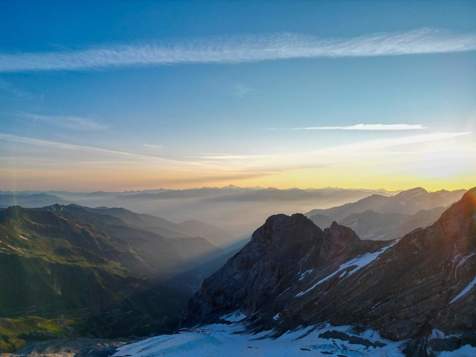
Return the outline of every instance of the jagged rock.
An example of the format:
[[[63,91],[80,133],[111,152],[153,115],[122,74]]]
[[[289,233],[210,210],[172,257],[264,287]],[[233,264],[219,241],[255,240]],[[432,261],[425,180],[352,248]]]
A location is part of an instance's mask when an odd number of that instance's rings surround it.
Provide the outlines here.
[[[200,291],[190,302],[188,317],[189,321],[208,321],[233,310],[240,309],[251,315],[261,309],[272,306],[272,301],[279,302],[279,297],[298,281],[305,279],[307,275],[322,274],[337,267],[341,263],[367,251],[381,247],[385,243],[370,241],[361,241],[353,231],[334,222],[331,226],[323,231],[302,214],[296,214],[291,216],[281,215],[272,216],[254,234],[249,244],[227,262],[225,266],[209,278],[205,280]]]

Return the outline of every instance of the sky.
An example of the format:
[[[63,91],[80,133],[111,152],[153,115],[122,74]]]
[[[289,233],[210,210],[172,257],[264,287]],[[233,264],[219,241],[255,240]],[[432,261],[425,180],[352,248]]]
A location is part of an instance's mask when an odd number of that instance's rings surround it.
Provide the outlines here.
[[[234,185],[315,188],[326,187],[403,189],[420,186],[431,190],[465,188],[476,186],[476,5],[475,1],[85,1],[20,1],[0,1],[0,190],[41,190],[106,191]]]

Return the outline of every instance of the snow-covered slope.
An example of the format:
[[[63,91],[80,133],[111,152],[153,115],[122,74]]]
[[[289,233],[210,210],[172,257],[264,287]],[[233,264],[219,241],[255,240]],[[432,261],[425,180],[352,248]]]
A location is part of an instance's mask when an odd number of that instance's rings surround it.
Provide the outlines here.
[[[211,324],[187,330],[183,330],[171,335],[161,335],[120,347],[113,357],[124,357],[128,356],[143,357],[157,357],[161,356],[178,357],[200,357],[223,356],[231,357],[256,356],[290,357],[299,356],[336,356],[359,357],[371,356],[392,357],[404,356],[405,341],[396,342],[384,339],[376,331],[368,330],[358,333],[350,326],[333,326],[329,324],[324,324],[299,328],[288,332],[276,338],[273,337],[273,331],[266,331],[255,334],[250,333],[240,321],[240,317],[246,317],[238,312],[224,317],[227,321]],[[476,348],[469,345],[465,345],[451,352],[433,352],[435,357],[471,357],[476,355]],[[441,333],[435,333],[434,338],[442,338]]]
[[[287,333],[277,338],[272,337],[273,331],[267,331],[254,334],[247,332],[245,326],[239,322],[232,323],[216,323],[189,330],[184,330],[172,335],[163,335],[151,338],[132,344],[123,346],[115,353],[115,357],[135,356],[140,357],[167,356],[175,357],[182,356],[204,357],[217,356],[237,357],[242,356],[271,356],[275,357],[286,356],[335,356],[340,355],[349,356],[378,356],[399,357],[404,355],[401,351],[402,343],[389,341],[381,338],[376,332],[369,330],[357,335],[349,326],[334,327],[328,324],[298,329]]]

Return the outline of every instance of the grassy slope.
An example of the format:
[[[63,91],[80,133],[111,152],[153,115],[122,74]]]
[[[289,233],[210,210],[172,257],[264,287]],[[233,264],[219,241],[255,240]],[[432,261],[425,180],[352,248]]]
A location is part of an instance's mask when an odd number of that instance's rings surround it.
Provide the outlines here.
[[[187,250],[207,252],[208,246],[203,244],[202,240],[189,238],[183,240],[188,246],[181,246],[179,240],[170,241],[150,232],[141,230],[137,227],[130,227],[119,218],[100,214],[77,207],[63,206],[53,206],[43,209],[26,209],[15,207],[0,211],[0,286],[9,288],[0,290],[0,326],[0,351],[10,351],[21,347],[26,341],[43,337],[58,337],[80,332],[94,331],[97,337],[105,333],[126,335],[131,332],[130,318],[123,321],[123,314],[133,313],[141,324],[133,327],[133,334],[146,334],[161,328],[174,325],[180,311],[179,307],[185,303],[180,292],[167,289],[153,290],[152,283],[146,280],[147,275],[167,269],[182,261]],[[67,324],[58,320],[58,316],[66,316]],[[89,316],[100,316],[90,321]],[[94,325],[84,327],[90,322]]]
[[[30,340],[37,340],[71,336],[73,332],[74,319],[47,319],[36,316],[25,316],[27,317],[15,318],[0,318],[0,351],[7,352],[13,352],[22,347]]]

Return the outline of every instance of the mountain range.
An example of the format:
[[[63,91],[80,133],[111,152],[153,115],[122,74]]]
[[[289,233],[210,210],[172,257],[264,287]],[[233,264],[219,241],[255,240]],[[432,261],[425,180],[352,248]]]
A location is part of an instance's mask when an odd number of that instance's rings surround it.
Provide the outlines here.
[[[465,191],[461,190],[449,191],[444,190],[433,192],[429,192],[422,188],[415,188],[393,195],[387,196],[379,194],[374,194],[354,202],[327,209],[314,209],[305,214],[316,224],[321,227],[327,227],[334,221],[351,228],[363,239],[388,240],[400,237],[417,228],[430,225],[453,203],[461,198]]]
[[[120,207],[143,214],[143,221],[147,220],[146,216],[165,217],[161,225],[161,235],[177,235],[177,232],[185,233],[189,236],[201,236],[218,246],[226,246],[240,239],[249,237],[254,229],[272,214],[303,212],[320,227],[326,228],[334,221],[352,228],[362,239],[387,240],[402,236],[416,228],[433,223],[449,205],[462,197],[464,190],[428,192],[422,188],[416,188],[396,193],[379,190],[359,190],[330,188],[320,189],[307,189],[244,188],[229,186],[230,187],[175,190],[160,189],[156,190],[121,192],[0,192],[0,207],[19,205],[23,207],[42,207],[56,203],[64,205],[70,203],[91,207]]]
[[[369,328],[379,332],[382,337],[392,341],[405,341],[404,353],[409,356],[426,356],[446,350],[455,350],[466,344],[475,344],[476,340],[476,210],[476,188],[465,193],[460,200],[452,205],[430,226],[417,229],[402,237],[391,241],[361,240],[354,231],[335,222],[323,230],[303,215],[276,215],[269,218],[254,234],[250,242],[218,271],[205,280],[201,288],[189,302],[188,319],[189,324],[208,324],[223,321],[223,317],[232,313],[239,313],[248,329],[255,332],[272,330],[275,337],[306,326],[318,326],[323,323],[354,326],[354,331],[364,331]],[[329,335],[342,339],[351,338],[335,331]]]
[[[190,222],[199,221],[207,225],[217,227],[222,231],[227,232],[225,242],[222,238],[213,242],[218,245],[227,245],[239,239],[250,236],[253,230],[272,214],[279,212],[284,213],[304,212],[316,208],[322,208],[334,206],[357,200],[373,194],[392,194],[383,190],[345,189],[335,188],[309,189],[283,189],[256,187],[248,188],[231,186],[213,188],[175,189],[162,189],[139,191],[111,192],[70,192],[62,191],[40,192],[0,192],[0,207],[8,207],[14,205],[20,205],[24,207],[41,207],[55,203],[62,204],[71,203],[91,207],[121,207],[136,212],[165,218],[174,222],[182,222],[186,227]],[[196,231],[194,226],[193,235],[199,235]]]
[[[473,287],[476,273],[476,190],[428,192],[418,188],[391,195],[375,194],[348,204],[327,209],[316,209],[305,214],[278,214],[271,216],[254,233],[251,240],[230,238],[219,222],[212,224],[193,219],[177,223],[153,215],[136,213],[123,208],[87,207],[74,204],[55,204],[38,208],[11,207],[0,209],[0,284],[10,288],[0,290],[0,350],[14,350],[28,342],[51,338],[81,336],[115,338],[175,332],[180,326],[200,325],[202,330],[235,319],[223,316],[240,316],[240,326],[250,333],[265,333],[279,339],[290,331],[299,331],[308,327],[318,331],[320,342],[331,336],[377,348],[383,340],[394,349],[403,344],[407,355],[427,356],[429,351],[454,350],[475,340],[472,331],[475,326]],[[360,331],[375,330],[381,340],[364,337]],[[351,326],[351,331],[337,326]]]

